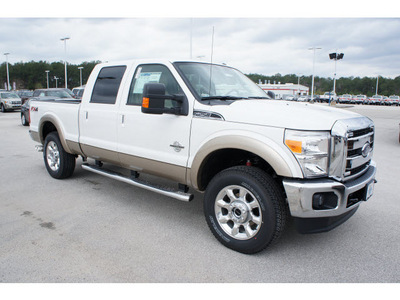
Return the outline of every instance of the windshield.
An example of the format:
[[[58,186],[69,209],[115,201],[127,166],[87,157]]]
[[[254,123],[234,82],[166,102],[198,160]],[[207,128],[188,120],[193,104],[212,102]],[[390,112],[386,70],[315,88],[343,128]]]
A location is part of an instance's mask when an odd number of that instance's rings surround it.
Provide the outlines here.
[[[10,99],[19,98],[17,94],[13,93],[5,92],[7,93],[1,93],[1,97],[5,99]]]
[[[214,99],[229,100],[254,98],[257,99],[269,99],[268,95],[252,81],[238,70],[228,67],[203,63],[180,62],[174,64],[190,86],[191,90],[194,91],[196,98],[204,100],[209,99]]]
[[[56,97],[61,98],[72,98],[66,91],[62,90],[57,90],[59,91],[48,91],[46,92],[46,96]]]

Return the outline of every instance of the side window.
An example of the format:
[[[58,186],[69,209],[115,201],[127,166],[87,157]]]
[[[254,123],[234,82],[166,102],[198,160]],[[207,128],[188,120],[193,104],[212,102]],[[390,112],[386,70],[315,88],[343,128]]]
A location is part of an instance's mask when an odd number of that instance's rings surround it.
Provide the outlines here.
[[[33,94],[33,97],[38,97],[40,93],[40,91],[36,90],[35,90]]]
[[[96,80],[93,90],[90,103],[115,104],[119,88],[121,81],[126,69],[126,66],[116,66],[114,67],[106,67],[102,68]]]
[[[184,94],[182,90],[170,71],[166,66],[157,64],[153,64],[151,65],[141,65],[137,67],[134,77],[131,84],[128,98],[127,105],[141,105],[143,96],[143,88],[145,84],[150,82],[157,83],[163,83],[166,88],[166,95]],[[177,105],[176,101],[170,100],[165,100],[165,108],[171,108]]]

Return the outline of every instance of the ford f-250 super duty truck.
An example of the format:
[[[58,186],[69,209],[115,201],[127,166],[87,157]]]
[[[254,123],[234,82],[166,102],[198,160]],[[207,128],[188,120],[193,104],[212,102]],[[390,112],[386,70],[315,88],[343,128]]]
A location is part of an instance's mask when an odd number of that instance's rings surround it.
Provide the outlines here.
[[[52,177],[59,179],[72,176],[77,156],[83,157],[82,167],[87,170],[187,202],[193,198],[190,188],[204,193],[204,211],[206,220],[215,237],[225,246],[243,253],[255,253],[262,250],[279,237],[284,228],[287,217],[293,217],[298,230],[303,233],[327,231],[342,223],[355,213],[360,204],[372,196],[375,180],[376,166],[372,159],[374,144],[374,123],[369,119],[352,112],[317,105],[270,100],[267,94],[238,70],[222,65],[185,61],[147,60],[100,64],[95,67],[89,78],[81,101],[32,101],[30,132],[32,139],[40,143],[38,150],[43,152],[45,166]],[[141,179],[140,172],[169,179],[177,183],[176,190],[159,187]],[[111,163],[124,169],[118,173],[105,167]]]

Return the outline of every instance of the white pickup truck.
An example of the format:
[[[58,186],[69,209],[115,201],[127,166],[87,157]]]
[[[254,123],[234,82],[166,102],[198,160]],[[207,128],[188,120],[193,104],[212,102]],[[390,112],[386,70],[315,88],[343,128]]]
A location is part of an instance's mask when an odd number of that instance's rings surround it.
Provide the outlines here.
[[[59,179],[72,176],[77,156],[83,157],[82,168],[96,173],[184,201],[193,199],[190,189],[204,192],[204,211],[206,220],[215,237],[225,246],[243,253],[255,253],[264,249],[279,237],[284,228],[286,219],[292,216],[300,233],[326,232],[342,223],[353,215],[361,203],[369,199],[372,194],[375,181],[376,166],[372,159],[374,144],[374,124],[369,118],[350,112],[314,104],[274,101],[253,82],[237,70],[228,66],[189,61],[144,60],[100,64],[95,67],[89,78],[81,101],[31,101],[30,136],[39,143],[37,149],[43,152],[45,166],[52,177]],[[176,191],[141,180],[140,172],[172,180],[177,183]],[[124,168],[118,173],[105,167],[110,166]]]

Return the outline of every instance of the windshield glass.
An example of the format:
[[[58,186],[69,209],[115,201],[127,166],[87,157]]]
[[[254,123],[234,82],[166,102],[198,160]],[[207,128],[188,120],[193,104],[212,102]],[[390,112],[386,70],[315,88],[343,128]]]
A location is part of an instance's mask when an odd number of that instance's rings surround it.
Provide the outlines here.
[[[252,81],[238,70],[228,67],[203,63],[180,62],[182,63],[175,63],[175,65],[181,72],[186,81],[190,86],[192,91],[194,91],[198,99],[214,99],[229,100],[255,98],[269,99],[268,95]]]
[[[71,98],[71,96],[67,92],[63,90],[58,90],[60,91],[48,91],[46,92],[46,96],[56,97],[61,98]]]
[[[1,93],[1,97],[5,99],[8,99],[19,98],[17,94],[13,93],[5,92],[7,93]]]

